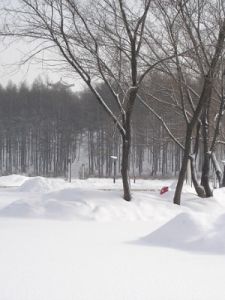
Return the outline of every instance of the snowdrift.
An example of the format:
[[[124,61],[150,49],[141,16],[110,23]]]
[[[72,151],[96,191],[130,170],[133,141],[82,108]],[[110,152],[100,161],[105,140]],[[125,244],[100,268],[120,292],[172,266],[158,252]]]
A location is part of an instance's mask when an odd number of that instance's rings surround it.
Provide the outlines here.
[[[132,186],[133,200],[129,203],[121,199],[122,183],[118,180],[115,186],[108,179],[75,180],[70,184],[61,179],[28,178],[13,176],[0,178],[0,182],[9,188],[0,188],[0,238],[1,242],[0,253],[0,300],[59,300],[80,299],[93,300],[150,300],[172,300],[176,299],[189,300],[225,300],[224,286],[225,270],[225,189],[216,190],[213,198],[199,199],[190,187],[186,187],[182,196],[182,206],[172,204],[173,185],[167,193],[160,195],[158,188],[169,184],[163,181],[139,181]]]
[[[77,180],[70,184],[61,179],[56,179],[39,177],[27,178],[23,176],[12,175],[0,179],[0,183],[4,183],[13,186],[20,183],[20,187],[5,191],[1,188],[1,194],[0,217],[39,219],[78,220],[83,220],[103,222],[126,221],[150,221],[154,224],[148,235],[137,242],[146,245],[173,248],[182,250],[218,253],[225,253],[225,203],[224,199],[225,189],[215,190],[215,197],[208,199],[199,199],[193,192],[193,188],[185,186],[182,202],[182,206],[177,206],[172,204],[172,200],[175,184],[172,183],[168,192],[162,195],[158,191],[153,193],[155,186],[157,190],[159,186],[159,181],[143,181],[138,184],[138,188],[142,187],[144,191],[133,191],[133,201],[129,202],[121,200],[121,191],[118,190],[119,182],[112,191],[112,181],[107,180],[91,179],[87,181]],[[149,186],[153,187],[152,191],[146,190]],[[109,190],[106,189],[110,186]]]
[[[150,246],[156,246],[172,248],[183,250],[195,251],[213,253],[225,253],[225,214],[219,216],[212,224],[206,217],[199,214],[188,213],[182,213],[177,216],[162,226],[152,233],[143,238],[138,241],[142,244]]]
[[[54,179],[39,177],[28,178],[19,188],[18,191],[30,193],[30,192],[43,193],[48,192],[52,190],[56,190],[62,188],[63,186],[64,188],[67,183],[61,179]]]
[[[20,175],[18,175],[14,174],[14,175],[1,176],[0,179],[0,187],[12,187],[21,186],[27,179],[28,181],[28,177]]]

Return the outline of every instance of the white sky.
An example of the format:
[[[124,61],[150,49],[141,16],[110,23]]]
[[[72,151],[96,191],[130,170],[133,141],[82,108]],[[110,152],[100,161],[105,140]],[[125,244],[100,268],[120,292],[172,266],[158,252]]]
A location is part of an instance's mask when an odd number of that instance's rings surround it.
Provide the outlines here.
[[[41,63],[34,63],[34,61],[29,62],[24,65],[20,65],[21,60],[24,56],[25,53],[29,55],[29,46],[23,42],[15,42],[10,45],[3,44],[0,39],[0,84],[5,87],[8,84],[9,80],[18,85],[25,81],[30,85],[36,78],[41,77],[44,81],[48,78],[52,82],[57,82],[62,78],[64,82],[68,82],[68,84],[75,84],[73,90],[82,90],[85,86],[82,80],[78,79],[78,78],[74,73],[74,77],[66,77],[64,71],[60,72],[53,69],[48,68],[44,68]],[[1,7],[10,3],[15,4],[17,0],[0,0],[0,7]],[[129,0],[131,4],[133,0]]]
[[[37,77],[41,77],[44,81],[48,79],[52,82],[57,82],[62,78],[64,82],[68,82],[70,84],[75,84],[74,90],[81,90],[84,85],[81,80],[78,80],[77,76],[73,78],[66,78],[64,72],[57,72],[53,69],[48,68],[44,67],[41,63],[36,63],[32,61],[23,65],[20,65],[21,60],[24,55],[24,53],[29,52],[28,46],[24,43],[14,43],[8,46],[1,44],[0,49],[0,84],[5,87],[8,83],[10,81],[18,85],[25,81],[30,85]]]
[[[66,77],[65,73],[62,69],[62,71],[44,67],[41,62],[36,63],[32,60],[24,65],[21,65],[21,61],[25,54],[31,53],[30,49],[34,48],[34,44],[30,45],[24,42],[20,41],[9,44],[9,40],[4,41],[0,40],[0,84],[4,87],[11,81],[18,85],[25,81],[30,85],[36,78],[41,77],[44,81],[48,79],[50,82],[54,83],[58,81],[62,78],[63,82],[68,82],[68,84],[74,84],[73,90],[82,90],[85,85],[81,79],[77,75],[73,74],[72,76]],[[0,0],[0,8],[5,6],[10,8],[10,4],[16,4],[17,0]]]

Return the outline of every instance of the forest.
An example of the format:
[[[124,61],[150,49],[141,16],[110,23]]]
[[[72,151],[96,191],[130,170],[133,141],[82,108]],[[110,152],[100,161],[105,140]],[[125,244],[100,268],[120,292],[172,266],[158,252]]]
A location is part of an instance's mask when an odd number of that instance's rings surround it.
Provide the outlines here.
[[[113,122],[109,122],[106,114],[93,95],[87,90],[78,93],[73,91],[61,82],[50,84],[38,79],[29,87],[24,83],[18,87],[10,82],[6,88],[0,88],[0,118],[1,122],[0,133],[0,167],[1,175],[7,175],[17,173],[32,176],[63,177],[67,178],[69,162],[75,163],[80,160],[80,153],[84,152],[88,157],[84,157],[85,169],[85,177],[113,177],[113,161],[110,157],[115,155],[118,159],[116,175],[120,177],[121,149],[122,142]],[[178,112],[176,113],[171,105],[169,97],[165,95],[166,85],[163,79],[155,74],[148,80],[153,83],[155,91],[149,85],[152,95],[148,95],[147,90],[145,96],[148,102],[155,100],[154,111],[149,111],[140,103],[135,104],[135,112],[132,122],[132,140],[130,162],[130,176],[136,178],[147,178],[176,177],[180,169],[183,150],[169,135],[164,125],[166,123],[177,140],[183,143],[183,121]],[[224,159],[224,146],[221,139],[217,146],[217,157],[220,162]],[[113,99],[105,85],[99,85],[99,92],[109,95],[108,104],[113,106]],[[200,146],[200,154],[197,159],[197,171],[201,173],[203,145],[201,141]],[[211,181],[215,176],[213,166],[211,166]],[[155,116],[164,115],[163,122]],[[161,97],[164,101],[158,101]],[[216,116],[212,113],[212,119]],[[78,174],[82,170],[77,170]],[[221,135],[223,131],[221,127]]]

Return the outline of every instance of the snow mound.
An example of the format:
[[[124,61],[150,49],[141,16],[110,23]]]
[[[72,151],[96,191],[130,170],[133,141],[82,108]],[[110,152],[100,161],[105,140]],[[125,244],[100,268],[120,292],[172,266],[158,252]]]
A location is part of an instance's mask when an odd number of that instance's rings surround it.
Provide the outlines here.
[[[73,211],[71,206],[65,204],[60,202],[53,199],[49,199],[45,204],[44,206],[45,210],[45,216],[51,218],[63,218],[67,217],[68,218],[72,216],[73,215]]]
[[[140,243],[146,245],[151,245],[192,251],[206,252],[213,253],[225,253],[225,214],[217,218],[217,220],[211,224],[209,224],[208,220],[200,214],[181,213],[177,216],[168,222],[152,233],[145,237],[140,240]]]
[[[213,198],[215,198],[217,202],[224,206],[225,206],[225,188],[218,188],[220,189],[215,189],[213,192],[213,196],[214,194]]]
[[[20,186],[19,191],[21,192],[25,192],[29,193],[32,192],[45,193],[58,188],[59,190],[61,186],[61,181],[59,180],[55,180],[47,178],[39,177],[35,177],[33,178],[28,179]]]
[[[188,184],[184,182],[183,188],[182,191],[183,193],[187,193],[191,192],[189,193],[195,192],[194,187],[189,185],[190,184]],[[174,192],[176,189],[177,184],[177,180],[173,181],[169,187],[169,190]]]
[[[225,253],[225,214],[222,214],[217,220],[214,224],[213,228],[212,229],[203,239],[199,241],[201,244],[203,246],[208,248],[208,250],[219,253]]]
[[[92,212],[91,208],[87,204],[83,202],[83,203],[78,202],[78,205],[71,205],[70,203],[66,203],[63,201],[61,202],[54,199],[49,199],[44,205],[44,209],[45,213],[44,213],[43,217],[53,219],[63,219],[67,220],[74,219],[74,218],[79,219],[88,220],[92,218]]]
[[[21,186],[28,178],[25,176],[14,174],[13,175],[1,176],[0,179],[0,187],[6,187],[17,186]]]
[[[201,235],[204,231],[204,229],[197,221],[192,215],[186,213],[182,213],[177,216],[161,227],[149,235],[142,239],[143,242],[165,246],[172,247],[180,246],[188,243],[192,241],[197,237]]]
[[[141,218],[138,214],[138,207],[133,203],[127,203],[121,200],[118,196],[119,193],[114,191],[109,193],[108,192],[89,189],[75,188],[68,188],[57,191],[46,193],[43,197],[43,204],[49,216],[60,216],[60,212],[66,215],[73,216],[75,218],[90,220],[102,221],[125,220],[136,220]],[[66,213],[69,206],[70,214]]]
[[[22,184],[19,190],[22,192],[39,192],[41,193],[46,192],[50,190],[50,187],[46,179],[44,179],[41,177],[37,177],[29,179],[24,183]]]
[[[14,202],[3,208],[0,212],[0,216],[7,217],[16,217],[20,218],[33,217],[35,216],[35,212],[31,205],[21,200],[18,200]]]
[[[101,191],[96,191],[78,188],[74,188],[73,187],[69,188],[65,188],[58,191],[49,192],[49,193],[44,196],[45,199],[52,198],[56,199],[60,201],[66,201],[73,202],[82,201],[88,199],[90,199],[90,195],[94,198],[98,197],[97,198],[101,197],[98,195],[101,194]]]

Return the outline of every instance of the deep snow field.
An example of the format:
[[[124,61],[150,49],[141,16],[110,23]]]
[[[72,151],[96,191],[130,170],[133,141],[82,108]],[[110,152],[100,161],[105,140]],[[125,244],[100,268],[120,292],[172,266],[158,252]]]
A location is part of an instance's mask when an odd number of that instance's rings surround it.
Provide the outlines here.
[[[129,203],[121,199],[122,185],[118,179],[115,185],[110,179],[73,180],[71,184],[61,179],[46,179],[39,177],[31,178],[15,175],[0,177],[0,300],[225,300],[225,189],[214,190],[214,197],[209,199],[198,199],[191,187],[185,185],[181,206],[172,205],[172,201],[175,184],[172,180],[138,180],[134,185],[131,181],[133,201]],[[159,194],[160,187],[170,185],[170,191],[162,195]]]

